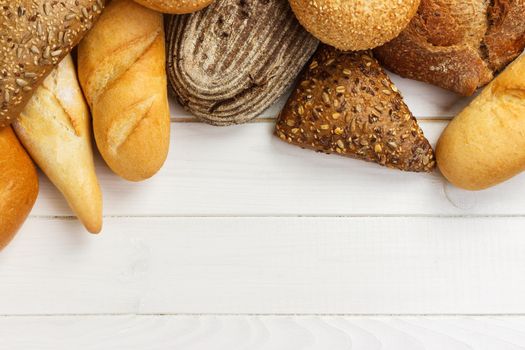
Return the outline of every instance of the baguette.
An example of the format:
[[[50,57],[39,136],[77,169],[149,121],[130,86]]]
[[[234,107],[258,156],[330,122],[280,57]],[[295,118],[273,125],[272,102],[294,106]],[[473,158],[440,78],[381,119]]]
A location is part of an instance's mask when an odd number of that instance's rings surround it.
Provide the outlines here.
[[[0,250],[4,248],[12,239],[23,223],[30,212],[36,200],[38,193],[38,178],[36,170],[31,160],[17,139],[11,127],[0,129],[0,241]]]
[[[45,0],[0,0],[0,127],[11,124],[20,114],[35,90],[56,65],[77,45],[99,16],[105,4],[105,0],[63,0],[59,1]]]
[[[169,145],[170,123],[165,65],[165,56],[163,16],[130,0],[114,0],[109,4],[97,23],[78,47],[78,67],[79,79],[92,113],[95,139],[99,150],[107,164],[116,174],[130,181],[141,181],[153,176],[162,166],[167,156]]]
[[[477,98],[450,123],[441,136],[438,143],[436,153],[439,168],[445,177],[453,184],[458,187],[469,190],[482,190],[498,184],[525,170],[525,56],[521,56],[512,64],[489,85],[482,92]]]
[[[18,136],[33,159],[65,197],[69,205],[89,232],[96,233],[100,232],[102,224],[102,196],[94,166],[91,139],[91,122],[88,109],[77,81],[76,72],[71,56],[67,56],[51,73],[37,90],[17,121],[13,125]]]
[[[435,167],[433,150],[401,96],[398,90],[369,51],[355,52],[344,52],[322,44],[310,64],[304,71],[295,90],[278,118],[276,129],[276,135],[286,142],[305,148],[325,153],[332,153],[376,163],[386,167],[415,172],[431,172]]]

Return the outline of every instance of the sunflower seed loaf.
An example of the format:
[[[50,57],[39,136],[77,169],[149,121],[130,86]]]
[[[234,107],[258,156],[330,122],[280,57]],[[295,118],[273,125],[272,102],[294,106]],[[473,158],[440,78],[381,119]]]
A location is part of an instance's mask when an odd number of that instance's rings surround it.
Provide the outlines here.
[[[302,75],[296,88],[279,117],[276,126],[276,135],[286,142],[305,148],[327,153],[333,153],[377,163],[391,168],[415,172],[431,172],[435,167],[435,160],[433,150],[401,96],[396,87],[369,51],[353,52],[343,52],[331,47],[322,45]]]
[[[286,0],[218,0],[204,10],[190,15],[170,17],[167,33],[168,49],[168,73],[173,91],[184,108],[205,122],[220,126],[244,123],[254,118],[276,101],[287,89],[316,49],[318,41],[303,29],[295,18]]]
[[[76,46],[83,36],[91,27],[104,8],[105,0],[0,0],[0,127],[8,125],[17,118],[29,100],[36,88],[62,59]]]

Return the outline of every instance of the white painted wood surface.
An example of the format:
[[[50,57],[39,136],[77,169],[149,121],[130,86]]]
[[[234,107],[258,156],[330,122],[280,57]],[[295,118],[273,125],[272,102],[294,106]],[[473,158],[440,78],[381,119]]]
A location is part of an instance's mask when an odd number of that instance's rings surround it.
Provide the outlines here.
[[[520,190],[525,186],[525,175],[481,193],[464,192],[447,184],[439,174],[406,174],[351,159],[319,154],[289,146],[272,136],[274,120],[283,100],[251,124],[221,129],[199,123],[173,103],[172,148],[164,169],[155,178],[140,184],[127,183],[111,174],[99,158],[97,164],[105,199],[105,229],[99,237],[86,234],[56,190],[42,177],[41,195],[30,218],[11,246],[0,254],[0,349],[359,349],[525,349],[525,200]],[[469,101],[424,84],[393,77],[433,145],[449,119]],[[471,315],[492,315],[488,319]],[[449,315],[438,318],[427,315]]]
[[[301,316],[268,317],[254,316],[178,316],[154,315],[146,316],[125,315],[121,316],[92,316],[80,318],[68,316],[52,317],[0,317],[0,350],[46,350],[67,349],[86,350],[90,349],[105,350],[123,349],[150,350],[172,349],[183,350],[221,350],[244,349],[279,350],[337,350],[341,349],[374,350],[444,350],[484,350],[488,349],[507,350],[525,349],[525,318],[493,317],[488,318],[472,317],[451,318],[437,317],[365,317]]]

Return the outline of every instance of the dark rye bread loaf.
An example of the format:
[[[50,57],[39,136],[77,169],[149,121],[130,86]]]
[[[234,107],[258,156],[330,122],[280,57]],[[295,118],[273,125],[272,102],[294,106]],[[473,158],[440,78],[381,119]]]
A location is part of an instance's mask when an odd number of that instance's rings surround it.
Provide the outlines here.
[[[254,118],[275,102],[293,81],[315,50],[319,42],[304,30],[296,20],[286,0],[219,0],[202,11],[190,15],[170,17],[167,32],[168,50],[168,70],[170,82],[176,96],[184,108],[205,122],[220,126],[244,123]]]
[[[52,70],[79,42],[83,36],[91,27],[100,14],[105,4],[105,0],[0,0],[0,127],[8,125],[19,116],[36,88]]]
[[[485,85],[493,79],[495,74],[502,70],[520,54],[525,47],[525,0],[499,0],[495,1],[479,0],[422,0],[417,14],[406,29],[396,39],[375,50],[376,55],[386,68],[402,76],[428,82],[463,95],[472,95],[476,89]]]
[[[328,46],[322,45],[302,75],[296,88],[279,117],[276,126],[276,135],[286,142],[305,148],[327,153],[333,153],[377,163],[391,168],[415,172],[430,172],[436,167],[433,150],[395,86],[376,60],[371,55],[369,51],[353,52],[343,52]]]

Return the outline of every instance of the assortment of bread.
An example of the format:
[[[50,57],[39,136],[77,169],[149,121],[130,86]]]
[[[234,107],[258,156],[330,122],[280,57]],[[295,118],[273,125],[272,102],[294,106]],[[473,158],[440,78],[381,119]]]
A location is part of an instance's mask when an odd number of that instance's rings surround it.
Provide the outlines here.
[[[399,0],[388,2],[376,0],[139,0],[0,0],[0,250],[10,241],[31,210],[38,192],[38,179],[32,158],[59,190],[87,230],[96,234],[102,228],[102,195],[95,171],[91,134],[104,161],[118,176],[131,181],[143,181],[158,172],[167,158],[170,136],[168,82],[182,106],[206,123],[219,126],[244,123],[256,117],[298,80],[276,123],[275,135],[288,143],[321,152],[357,158],[404,171],[432,172],[436,165],[452,184],[472,191],[491,187],[525,170],[525,58],[517,58],[525,47],[525,0],[488,1],[484,0]],[[439,140],[435,154],[398,90],[380,64],[402,76],[428,82],[467,96],[488,84],[480,95],[452,121]],[[77,62],[68,54],[78,45]]]

